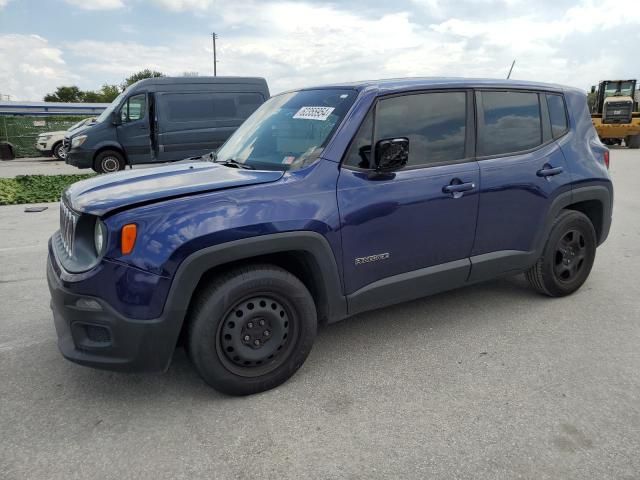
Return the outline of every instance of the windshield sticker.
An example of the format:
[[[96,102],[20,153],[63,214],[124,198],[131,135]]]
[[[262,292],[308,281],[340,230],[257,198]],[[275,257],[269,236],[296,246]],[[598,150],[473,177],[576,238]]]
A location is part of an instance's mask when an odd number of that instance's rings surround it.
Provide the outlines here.
[[[294,156],[288,156],[284,157],[281,163],[287,165],[291,165],[294,161],[296,157]]]
[[[308,106],[304,106],[299,109],[293,117],[295,119],[305,119],[325,121],[335,109],[334,107]]]

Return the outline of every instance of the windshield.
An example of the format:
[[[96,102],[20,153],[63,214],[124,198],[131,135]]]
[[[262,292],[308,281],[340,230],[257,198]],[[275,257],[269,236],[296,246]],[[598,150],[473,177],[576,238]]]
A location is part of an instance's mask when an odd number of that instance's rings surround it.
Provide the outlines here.
[[[633,96],[633,82],[629,81],[624,81],[620,82],[607,82],[605,89],[605,97],[616,96]]]
[[[127,89],[113,100],[109,106],[96,118],[96,123],[100,123],[106,120],[111,114],[120,104],[125,96]]]
[[[316,160],[333,133],[353,103],[357,95],[357,91],[344,89],[319,89],[286,93],[270,98],[242,124],[217,153],[217,161],[222,162],[233,160],[250,166],[257,169],[278,170],[298,169]]]

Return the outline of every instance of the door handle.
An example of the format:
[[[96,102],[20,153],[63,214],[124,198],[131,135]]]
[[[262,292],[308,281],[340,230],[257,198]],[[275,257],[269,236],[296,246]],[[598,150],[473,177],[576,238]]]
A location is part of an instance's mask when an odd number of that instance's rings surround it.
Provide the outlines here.
[[[472,190],[475,188],[475,184],[471,182],[466,183],[450,184],[443,187],[443,193],[459,193]]]
[[[549,165],[545,165],[543,168],[537,171],[537,176],[542,177],[548,177],[557,175],[563,172],[563,167],[552,167]]]
[[[452,197],[457,199],[463,196],[464,192],[472,190],[475,188],[475,184],[473,182],[469,182],[463,183],[460,179],[454,178],[450,184],[446,185],[442,188],[443,193],[451,194]]]

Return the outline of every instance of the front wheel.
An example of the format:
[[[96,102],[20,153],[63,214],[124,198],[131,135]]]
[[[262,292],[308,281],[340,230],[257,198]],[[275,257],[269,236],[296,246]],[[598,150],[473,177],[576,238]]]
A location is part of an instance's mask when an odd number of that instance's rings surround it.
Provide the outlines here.
[[[270,265],[256,265],[233,270],[209,283],[196,296],[189,320],[188,345],[189,354],[196,369],[202,378],[215,389],[231,395],[247,395],[271,389],[283,383],[297,371],[309,354],[316,334],[317,322],[315,304],[308,290],[299,279],[281,268]]]
[[[565,209],[555,220],[542,255],[535,264],[526,274],[527,278],[532,286],[539,292],[552,297],[558,297],[571,294],[581,287],[588,277],[594,262],[597,244],[596,236],[594,228],[588,217],[580,212]]]
[[[115,151],[108,150],[98,153],[95,159],[93,169],[98,173],[110,173],[119,171],[125,169],[125,161],[121,154]]]
[[[65,160],[67,155],[64,147],[62,143],[63,142],[60,142],[53,146],[52,152],[55,158],[59,160]]]
[[[640,149],[640,134],[629,136],[628,136],[626,141],[625,142],[628,148],[633,149]]]

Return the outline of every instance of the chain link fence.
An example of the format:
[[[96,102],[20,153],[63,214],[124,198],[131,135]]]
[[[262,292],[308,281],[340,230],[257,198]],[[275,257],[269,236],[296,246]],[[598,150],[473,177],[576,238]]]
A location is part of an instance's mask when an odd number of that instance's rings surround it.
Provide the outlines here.
[[[2,115],[0,118],[0,141],[5,141],[10,143],[14,146],[16,157],[36,157],[41,155],[35,146],[37,136],[41,133],[66,130],[79,121],[93,115],[77,116],[53,116],[49,117],[37,116],[6,116]]]

